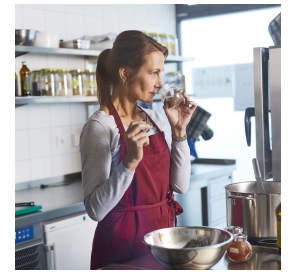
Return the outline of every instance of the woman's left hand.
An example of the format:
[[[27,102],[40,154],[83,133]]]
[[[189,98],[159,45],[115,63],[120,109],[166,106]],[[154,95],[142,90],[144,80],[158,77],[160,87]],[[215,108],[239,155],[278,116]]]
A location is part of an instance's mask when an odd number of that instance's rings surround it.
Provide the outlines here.
[[[190,99],[188,95],[184,92],[182,92],[182,94],[185,100],[175,108],[169,108],[169,104],[165,102],[163,108],[170,124],[172,130],[172,134],[175,135],[183,134],[185,130],[186,133],[186,128],[191,118],[193,113],[197,107],[198,105],[194,101],[190,101]]]

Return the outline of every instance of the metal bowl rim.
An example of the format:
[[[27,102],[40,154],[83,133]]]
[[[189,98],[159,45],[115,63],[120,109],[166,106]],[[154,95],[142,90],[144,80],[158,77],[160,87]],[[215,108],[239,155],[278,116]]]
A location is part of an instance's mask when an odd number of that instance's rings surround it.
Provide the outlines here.
[[[195,250],[199,250],[213,248],[217,248],[225,245],[231,242],[234,238],[233,234],[226,230],[218,228],[203,226],[178,226],[176,227],[169,227],[155,230],[148,233],[144,236],[143,243],[150,247],[167,250],[175,250],[182,251]],[[230,236],[228,240],[220,243],[207,246],[198,247],[184,248],[169,248],[153,245],[150,244],[145,241],[145,237],[154,232],[163,230],[172,229],[172,228],[177,229],[185,229],[183,228],[190,229],[203,229],[218,230],[226,233]]]

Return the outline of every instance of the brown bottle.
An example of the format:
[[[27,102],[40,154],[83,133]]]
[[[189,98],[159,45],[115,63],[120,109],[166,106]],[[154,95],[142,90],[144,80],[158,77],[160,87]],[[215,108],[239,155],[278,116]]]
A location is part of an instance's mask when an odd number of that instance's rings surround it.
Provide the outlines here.
[[[281,254],[281,201],[278,206],[277,206],[275,211],[277,222],[277,245],[280,256]]]
[[[18,82],[16,72],[15,74],[15,97],[19,96],[18,93]]]
[[[22,67],[20,71],[21,89],[21,95],[24,96],[28,96],[32,95],[31,88],[30,75],[30,71],[26,65],[26,63],[24,60],[22,63]]]

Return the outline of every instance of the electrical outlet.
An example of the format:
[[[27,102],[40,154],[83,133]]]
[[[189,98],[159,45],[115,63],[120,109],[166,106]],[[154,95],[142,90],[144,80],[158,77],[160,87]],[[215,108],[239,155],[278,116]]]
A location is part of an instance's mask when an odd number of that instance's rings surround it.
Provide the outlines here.
[[[62,148],[66,145],[66,141],[65,137],[61,136],[57,136],[56,139],[56,144],[57,148]]]

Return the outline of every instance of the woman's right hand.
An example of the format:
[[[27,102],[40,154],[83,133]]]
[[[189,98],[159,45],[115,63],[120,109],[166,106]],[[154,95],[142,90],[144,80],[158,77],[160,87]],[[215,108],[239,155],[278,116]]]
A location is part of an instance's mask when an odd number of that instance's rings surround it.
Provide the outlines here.
[[[150,130],[148,129],[154,128],[152,126],[143,121],[135,121],[131,122],[125,133],[125,137],[127,149],[127,153],[124,159],[123,160],[123,165],[129,170],[134,172],[137,166],[142,159],[143,157],[143,147],[147,145],[149,145],[149,138],[145,130]]]

